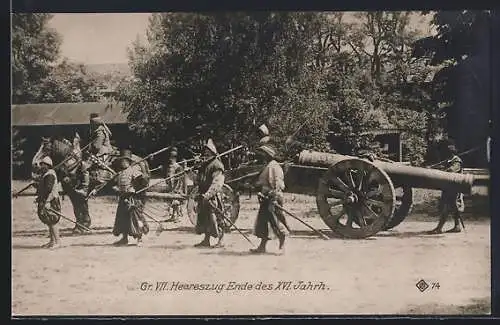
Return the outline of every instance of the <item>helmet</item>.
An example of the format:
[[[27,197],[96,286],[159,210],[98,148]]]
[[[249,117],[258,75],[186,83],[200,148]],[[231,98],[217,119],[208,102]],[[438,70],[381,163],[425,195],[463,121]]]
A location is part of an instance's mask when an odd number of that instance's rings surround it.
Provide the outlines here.
[[[51,167],[53,167],[53,163],[51,158],[47,156],[46,156],[41,160],[41,164],[42,163],[49,165]]]

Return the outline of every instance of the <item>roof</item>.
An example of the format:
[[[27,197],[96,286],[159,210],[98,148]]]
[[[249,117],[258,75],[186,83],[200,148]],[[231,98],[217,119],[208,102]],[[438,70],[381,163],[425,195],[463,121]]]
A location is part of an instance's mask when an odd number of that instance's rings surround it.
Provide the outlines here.
[[[66,103],[34,104],[12,105],[12,116],[11,118],[13,126],[46,125],[60,125],[85,124],[89,124],[89,117],[91,113],[98,113],[107,124],[127,124],[127,113],[123,112],[120,103],[111,103],[89,102],[87,103]]]

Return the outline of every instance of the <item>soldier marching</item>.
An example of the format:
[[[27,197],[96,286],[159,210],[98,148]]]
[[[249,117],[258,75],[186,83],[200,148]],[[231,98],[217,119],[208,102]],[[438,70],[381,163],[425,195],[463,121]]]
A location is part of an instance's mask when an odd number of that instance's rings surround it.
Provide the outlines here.
[[[180,173],[185,169],[177,161],[178,151],[176,147],[171,147],[169,154],[169,158],[166,164],[166,179],[168,179],[166,188],[167,192],[181,194],[185,193],[185,182],[180,182],[178,177],[174,176]],[[169,207],[170,218],[169,218],[164,221],[180,222],[180,217],[182,216],[181,205],[181,201],[175,199],[170,202]]]
[[[118,158],[121,169],[117,178],[116,185],[113,187],[119,196],[119,200],[114,223],[113,232],[113,236],[122,236],[122,238],[113,244],[117,246],[124,246],[128,245],[128,237],[131,236],[137,240],[137,246],[141,246],[143,237],[149,232],[149,227],[147,222],[144,217],[143,213],[145,202],[145,193],[137,194],[138,191],[147,186],[147,177],[138,165],[132,166],[132,154],[130,150],[124,149]]]
[[[275,203],[282,206],[284,201],[283,194],[285,187],[283,170],[276,160],[276,151],[271,145],[266,143],[258,148],[257,151],[261,158],[266,164],[258,178],[257,185],[260,189],[259,196],[259,201],[260,205],[254,229],[254,234],[261,239],[259,247],[255,249],[251,249],[251,253],[266,253],[266,243],[272,239],[273,233],[279,240],[279,249],[283,250],[288,227],[283,213],[276,208]]]
[[[259,246],[250,250],[251,253],[266,253],[268,241],[277,238],[279,251],[283,252],[285,242],[290,230],[283,212],[285,183],[283,170],[279,162],[276,148],[266,125],[262,124],[259,128],[259,138],[255,152],[260,162],[264,163],[254,187],[258,189],[259,207],[252,233],[261,240]],[[193,246],[200,248],[207,247],[220,248],[224,247],[224,235],[227,224],[222,196],[222,191],[225,181],[225,167],[220,158],[221,157],[213,140],[208,138],[203,147],[202,161],[197,169],[197,185],[198,189],[195,234],[203,235],[203,239]],[[141,247],[145,235],[149,233],[149,226],[145,218],[146,192],[149,181],[149,174],[133,162],[131,150],[122,149],[117,159],[119,171],[112,180],[117,184],[113,187],[119,198],[112,234],[121,238],[112,244],[119,246],[129,245],[129,237],[136,239],[137,245]],[[88,205],[90,174],[96,159],[88,157],[96,157],[101,161],[106,161],[114,150],[110,143],[111,131],[97,114],[93,113],[90,117],[90,130],[89,149],[83,152],[81,165],[72,173],[62,179],[61,184],[73,204],[76,221],[73,233],[78,234],[88,232],[91,222]],[[48,226],[50,239],[43,247],[56,248],[61,247],[58,225],[61,215],[61,204],[57,187],[58,179],[51,159],[47,155],[41,162],[42,176],[37,187],[37,212],[40,220]],[[437,227],[428,233],[433,234],[441,233],[449,213],[453,215],[454,227],[447,232],[461,232],[463,227],[461,214],[464,210],[463,193],[447,189],[442,192],[439,207],[440,218]],[[191,168],[180,165],[177,161],[178,152],[176,147],[170,147],[165,168],[165,178],[168,192],[186,194],[186,183],[178,181],[179,176],[185,177]],[[461,158],[457,155],[455,147],[451,142],[448,146],[449,158],[442,167],[444,171],[463,174],[463,164]],[[179,221],[180,214],[180,201],[174,200],[171,204],[172,211],[171,218],[165,221]],[[212,237],[217,240],[213,247],[211,241]]]
[[[61,182],[63,190],[69,197],[72,203],[75,217],[77,222],[73,230],[73,234],[80,234],[87,233],[91,225],[91,218],[89,212],[88,202],[86,198],[88,194],[90,182],[90,175],[89,171],[91,164],[89,160],[90,156],[88,152],[84,152],[82,155],[82,162],[74,173],[64,177]]]
[[[454,227],[446,232],[457,233],[462,231],[461,223],[463,222],[461,215],[464,211],[464,206],[463,193],[453,190],[443,190],[439,201],[438,208],[440,218],[438,224],[435,229],[431,230],[429,234],[439,234],[443,232],[443,228],[451,212],[454,222]],[[442,169],[448,172],[459,173],[463,173],[463,161],[457,154],[456,146],[450,141],[447,147],[449,158],[442,164]]]
[[[50,241],[42,246],[42,248],[49,248],[53,249],[61,247],[61,244],[58,224],[60,219],[61,203],[58,188],[58,182],[56,173],[53,168],[53,163],[50,157],[44,157],[40,164],[42,175],[37,187],[37,196],[35,201],[37,205],[37,213],[40,221],[48,227]]]
[[[201,167],[198,176],[198,184],[199,188],[197,220],[195,230],[196,234],[203,234],[204,238],[201,242],[195,245],[195,247],[210,247],[210,238],[213,237],[218,240],[214,247],[223,247],[224,227],[224,222],[221,215],[216,212],[212,205],[222,209],[222,201],[220,193],[224,184],[224,166],[217,156],[218,152],[212,140],[210,138],[205,145],[203,155],[206,161]]]

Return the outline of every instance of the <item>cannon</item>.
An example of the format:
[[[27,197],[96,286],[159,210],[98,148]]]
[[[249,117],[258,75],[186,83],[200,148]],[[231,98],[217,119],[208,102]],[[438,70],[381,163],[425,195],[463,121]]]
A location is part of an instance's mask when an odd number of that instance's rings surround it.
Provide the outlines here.
[[[304,178],[311,180],[317,180],[317,184],[308,184],[316,187],[316,202],[320,216],[334,233],[345,238],[361,239],[369,237],[382,230],[389,229],[396,226],[403,221],[410,211],[413,199],[412,188],[420,188],[440,190],[454,190],[470,195],[474,181],[473,175],[448,172],[420,167],[409,166],[402,163],[379,160],[370,161],[366,159],[335,154],[304,150],[298,156],[298,164],[293,164],[285,167],[285,183],[290,186],[289,191],[303,193]],[[300,188],[294,188],[296,183]]]
[[[282,163],[285,175],[286,192],[300,194],[315,194],[318,211],[321,218],[337,237],[353,239],[363,239],[374,235],[380,231],[390,229],[400,224],[410,212],[413,201],[413,188],[420,188],[440,190],[455,190],[469,195],[475,180],[473,175],[447,172],[433,169],[410,166],[403,163],[380,159],[372,161],[364,158],[307,150],[303,150],[298,153],[293,162]]]

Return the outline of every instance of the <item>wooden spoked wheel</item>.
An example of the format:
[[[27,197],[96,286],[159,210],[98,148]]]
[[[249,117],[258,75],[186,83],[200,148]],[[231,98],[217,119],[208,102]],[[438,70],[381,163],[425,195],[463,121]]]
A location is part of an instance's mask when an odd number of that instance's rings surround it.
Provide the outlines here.
[[[388,230],[393,228],[399,225],[407,217],[411,210],[413,203],[413,191],[411,187],[405,186],[400,187],[396,188],[396,204],[395,211],[393,217],[389,220],[387,224],[384,228],[384,230]]]
[[[223,204],[224,215],[232,222],[235,223],[239,215],[240,206],[240,202],[239,195],[238,196],[228,184],[224,184],[221,195]],[[198,203],[196,197],[198,194],[198,187],[194,187],[189,194],[186,204],[187,211],[188,217],[190,221],[193,225],[196,225],[197,214],[198,208]],[[229,233],[231,226],[227,221],[225,224],[225,231]]]
[[[383,171],[367,160],[354,158],[340,161],[331,166],[320,180],[316,199],[319,212],[322,219],[332,230],[334,234],[343,238],[360,239],[369,237],[384,229],[393,215],[396,205],[395,190],[389,176]]]

